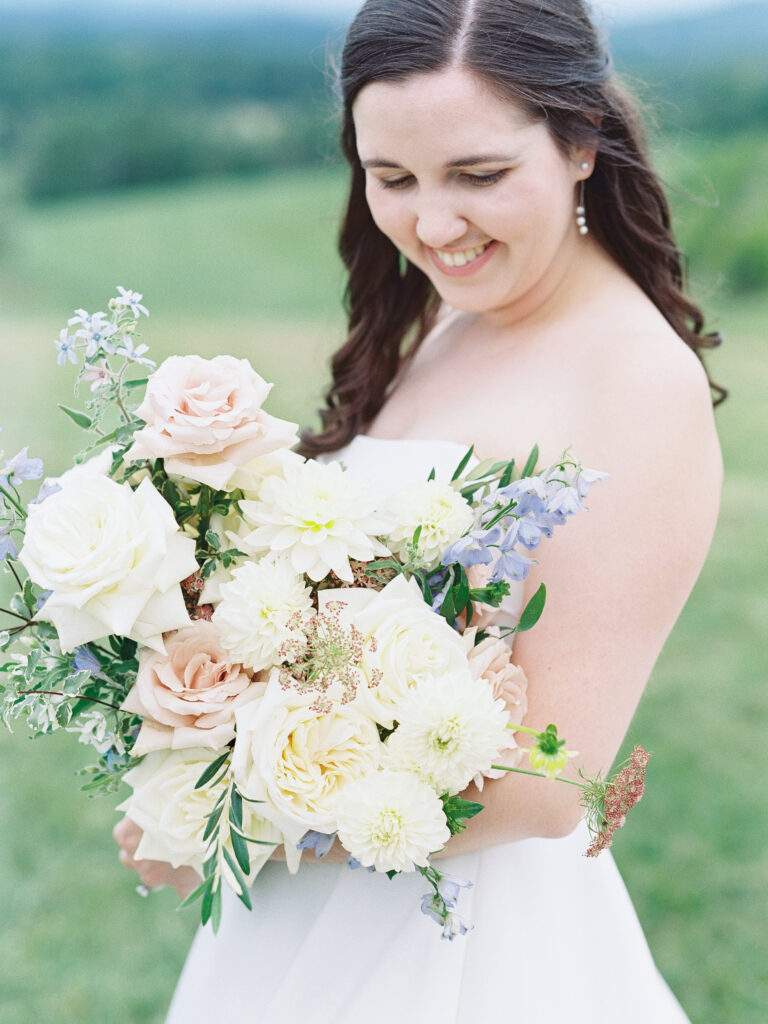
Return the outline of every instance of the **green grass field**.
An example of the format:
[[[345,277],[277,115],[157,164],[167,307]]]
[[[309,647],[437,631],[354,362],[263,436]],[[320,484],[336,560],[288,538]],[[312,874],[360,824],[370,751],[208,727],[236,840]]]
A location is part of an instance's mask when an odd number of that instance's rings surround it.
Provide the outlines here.
[[[738,302],[715,297],[712,305],[729,344],[713,361],[715,377],[731,388],[731,398],[718,414],[727,473],[721,519],[708,565],[660,659],[627,738],[654,750],[647,795],[616,842],[615,854],[644,925],[653,953],[695,1024],[762,1024],[768,1017],[764,896],[768,879],[768,825],[764,811],[768,659],[762,637],[768,610],[764,581],[768,542],[763,446],[766,442],[764,345],[766,296]],[[318,175],[169,189],[69,203],[19,213],[0,265],[0,331],[3,359],[0,381],[0,442],[9,455],[28,442],[53,473],[63,468],[82,435],[56,409],[56,401],[71,401],[71,370],[57,367],[52,341],[74,307],[102,308],[117,283],[143,291],[152,314],[144,335],[157,359],[180,351],[248,355],[266,378],[278,381],[270,411],[309,423],[326,379],[326,358],[340,337],[341,275],[333,251],[333,232],[344,189],[339,175],[331,170]],[[119,866],[109,832],[117,816],[111,802],[85,798],[74,773],[89,755],[66,734],[31,743],[21,727],[12,737],[0,731],[0,1020],[5,1024],[98,1024],[148,1024],[161,1021],[195,924],[195,909],[177,913],[168,892],[143,901],[134,894],[135,879]]]

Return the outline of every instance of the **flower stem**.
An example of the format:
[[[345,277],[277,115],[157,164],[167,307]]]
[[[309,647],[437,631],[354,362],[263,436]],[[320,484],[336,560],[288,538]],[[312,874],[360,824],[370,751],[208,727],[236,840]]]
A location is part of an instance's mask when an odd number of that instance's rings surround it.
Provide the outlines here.
[[[560,776],[550,776],[544,773],[506,766],[496,765],[491,765],[492,769],[523,774],[527,775],[560,782],[569,784],[584,789],[588,788],[585,784],[577,781],[564,778]]]
[[[0,484],[0,491],[22,517],[22,518],[26,518],[27,514],[20,502],[4,487]]]
[[[539,730],[535,730],[531,728],[511,723],[507,723],[507,728],[514,732],[522,732],[537,737],[539,737],[541,733]]]
[[[19,614],[9,609],[4,608],[0,606],[0,612],[9,615],[26,623],[27,625],[32,621],[26,617]]]
[[[35,690],[20,690],[18,694],[25,695],[47,695],[64,697],[74,699],[82,700],[102,705],[117,711],[122,711],[121,707],[99,699],[93,698],[80,694],[70,694],[59,691]]]

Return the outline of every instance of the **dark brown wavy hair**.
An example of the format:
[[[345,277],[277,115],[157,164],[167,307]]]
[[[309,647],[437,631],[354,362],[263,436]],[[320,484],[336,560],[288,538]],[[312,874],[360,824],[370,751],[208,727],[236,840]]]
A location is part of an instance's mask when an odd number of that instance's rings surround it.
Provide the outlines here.
[[[433,326],[440,299],[426,274],[401,258],[396,246],[376,227],[365,198],[365,173],[358,158],[352,108],[359,91],[374,81],[393,81],[459,64],[488,83],[496,94],[522,107],[534,122],[545,122],[557,145],[566,153],[579,146],[597,146],[595,169],[585,184],[585,205],[592,235],[654,303],[677,333],[699,355],[721,342],[718,333],[704,333],[704,314],[684,293],[684,263],[671,229],[669,208],[663,189],[646,156],[644,132],[637,111],[613,75],[612,62],[582,0],[367,0],[348,31],[342,57],[340,79],[343,102],[342,149],[352,171],[348,203],[338,245],[349,275],[346,296],[348,339],[332,360],[332,379],[320,433],[304,435],[302,450],[307,457],[341,448],[370,423],[383,405],[388,387],[402,362],[412,354]],[[710,380],[716,405],[727,393]]]

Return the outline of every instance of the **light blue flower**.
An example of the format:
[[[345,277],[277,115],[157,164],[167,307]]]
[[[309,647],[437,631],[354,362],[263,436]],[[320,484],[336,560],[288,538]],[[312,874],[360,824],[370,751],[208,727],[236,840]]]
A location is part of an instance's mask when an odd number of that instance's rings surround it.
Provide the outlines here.
[[[43,471],[43,463],[41,459],[28,457],[28,446],[20,451],[17,455],[7,462],[0,472],[0,478],[9,479],[11,485],[16,486],[22,481],[40,479]]]
[[[457,914],[450,912],[447,916],[443,925],[442,938],[451,941],[458,935],[463,935],[467,933],[472,926]]]
[[[44,590],[37,596],[36,601],[36,607],[38,612],[42,609],[44,605],[53,592],[52,590]]]
[[[144,354],[149,350],[147,344],[142,344],[135,346],[132,338],[124,335],[121,342],[114,350],[116,354],[125,358],[130,362],[151,367],[156,365],[151,359],[144,358]]]
[[[312,830],[310,830],[302,837],[296,845],[296,848],[300,850],[315,850],[316,859],[321,859],[329,852],[333,845],[336,838],[336,834],[326,834]]]
[[[116,306],[121,307],[128,307],[137,319],[141,314],[149,316],[148,310],[141,304],[142,294],[128,290],[121,286],[117,286],[119,294],[113,301]]]
[[[609,478],[609,474],[604,472],[588,469],[582,467],[579,472],[575,484],[576,488],[581,499],[585,499],[588,495],[590,487],[595,483]]]
[[[481,564],[486,565],[493,561],[493,554],[489,549],[489,545],[496,544],[501,536],[501,529],[497,527],[490,530],[475,529],[451,544],[445,551],[442,557],[442,565],[448,565],[457,563],[466,568]]]
[[[503,580],[520,581],[527,579],[531,566],[536,563],[513,549],[517,541],[517,524],[506,535],[499,546],[499,556],[490,579],[491,582],[499,582]]]
[[[75,671],[83,671],[92,674],[97,673],[101,671],[101,665],[98,659],[86,644],[76,648],[73,663]]]
[[[422,898],[421,905],[421,912],[432,919],[442,927],[444,923],[446,915],[443,902],[433,893],[428,893]]]
[[[583,508],[578,491],[575,487],[563,486],[556,491],[549,499],[547,503],[547,512],[554,517],[554,521],[559,525],[565,523],[568,518]]]
[[[17,559],[19,554],[17,546],[10,532],[11,527],[9,525],[4,527],[0,528],[0,561],[4,561],[9,558],[12,559]]]
[[[68,359],[71,364],[78,364],[78,358],[75,349],[75,337],[70,337],[66,328],[62,328],[58,340],[54,342],[58,353],[57,360],[58,366],[64,366]]]
[[[454,909],[460,895],[460,890],[464,888],[473,888],[473,881],[458,879],[448,875],[440,877],[437,883],[437,888],[440,896],[448,909]]]
[[[40,504],[53,494],[61,490],[61,486],[57,478],[46,478],[42,484],[35,499],[33,499],[29,504]]]

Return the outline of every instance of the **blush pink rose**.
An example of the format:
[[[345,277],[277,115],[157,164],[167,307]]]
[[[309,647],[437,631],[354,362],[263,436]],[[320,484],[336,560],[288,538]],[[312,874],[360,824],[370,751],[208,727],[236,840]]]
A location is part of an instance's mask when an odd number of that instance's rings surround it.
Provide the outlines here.
[[[132,753],[139,756],[158,749],[180,749],[198,747],[221,748],[235,737],[235,712],[246,704],[262,696],[267,684],[253,681],[240,664],[232,661],[220,642],[217,629],[210,621],[198,620],[190,627],[171,634],[165,641],[165,655],[145,648],[141,653],[137,678],[122,707],[145,718]]]
[[[474,679],[483,679],[490,686],[494,698],[504,700],[512,723],[521,724],[527,710],[527,679],[522,668],[512,663],[510,646],[503,640],[489,635],[468,653],[468,663]],[[518,767],[524,753],[514,741],[514,735],[510,730],[510,746],[500,752],[498,762],[513,767]],[[475,784],[482,791],[484,778],[498,779],[504,776],[506,772],[491,769],[474,777]]]
[[[130,459],[163,459],[168,474],[183,476],[220,490],[225,488],[235,472],[255,458],[295,444],[297,440],[297,425],[274,417],[263,411],[262,406],[272,387],[255,372],[247,360],[221,355],[210,359],[189,355],[169,357],[149,379],[144,399],[136,413],[147,425],[134,435],[134,442],[126,457]]]

